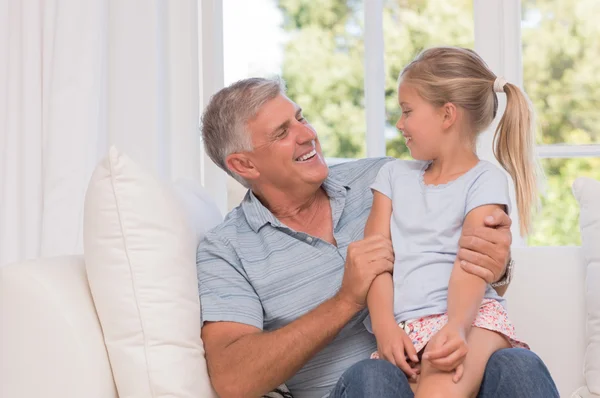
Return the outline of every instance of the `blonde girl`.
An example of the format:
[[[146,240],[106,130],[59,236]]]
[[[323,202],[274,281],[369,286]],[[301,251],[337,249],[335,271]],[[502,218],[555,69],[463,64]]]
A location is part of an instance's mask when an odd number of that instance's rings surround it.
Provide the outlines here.
[[[506,94],[507,106],[495,133],[494,152],[498,161],[514,181],[521,233],[526,234],[530,228],[532,207],[537,198],[536,170],[533,149],[532,111],[525,95],[518,87],[495,75],[476,53],[467,49],[442,47],[425,50],[403,70],[399,78],[398,101],[403,113],[397,125],[415,161],[393,160],[382,167],[373,185],[373,205],[365,230],[365,236],[380,234],[392,239],[395,256],[394,275],[386,274],[376,277],[368,294],[369,316],[366,321],[368,329],[375,334],[378,350],[373,356],[396,363],[414,382],[410,384],[418,397],[476,397],[488,359],[497,350],[510,347],[529,348],[516,337],[514,329],[508,318],[504,298],[482,279],[463,271],[457,259],[459,239],[463,228],[484,227],[484,219],[498,208],[510,213],[509,185],[506,175],[499,167],[476,156],[476,137],[492,123],[498,108],[497,92]]]

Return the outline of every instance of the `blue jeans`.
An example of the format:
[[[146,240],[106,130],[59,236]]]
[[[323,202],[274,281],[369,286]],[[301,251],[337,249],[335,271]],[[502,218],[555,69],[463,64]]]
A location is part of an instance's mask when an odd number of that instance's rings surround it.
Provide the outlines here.
[[[478,398],[559,398],[559,394],[548,370],[539,357],[529,350],[518,348],[501,349],[492,356],[487,365]],[[379,397],[410,398],[414,397],[405,374],[399,368],[384,360],[367,359],[357,363],[347,370],[342,376],[331,393],[330,398],[350,398]]]

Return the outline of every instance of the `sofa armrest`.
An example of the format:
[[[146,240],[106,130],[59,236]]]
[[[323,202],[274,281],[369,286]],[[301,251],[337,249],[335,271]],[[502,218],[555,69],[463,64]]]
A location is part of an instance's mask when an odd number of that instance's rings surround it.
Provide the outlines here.
[[[103,337],[88,286],[83,256],[70,256],[31,261],[0,268],[0,388],[0,397],[36,398],[41,397],[54,398],[117,398]]]
[[[572,394],[570,398],[600,398],[600,396],[592,393],[591,394],[587,387],[581,387],[576,391]]]

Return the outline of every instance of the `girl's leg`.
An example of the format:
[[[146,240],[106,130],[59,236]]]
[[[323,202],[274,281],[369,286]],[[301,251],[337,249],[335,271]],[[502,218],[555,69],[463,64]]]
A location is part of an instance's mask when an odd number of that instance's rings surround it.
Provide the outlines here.
[[[510,345],[506,338],[500,334],[489,330],[473,327],[471,330],[467,341],[469,350],[463,364],[464,366],[464,372],[461,379],[457,384],[452,381],[455,372],[446,372],[440,371],[434,368],[429,361],[423,359],[422,364],[421,373],[416,393],[416,398],[433,398],[437,397],[456,398],[467,398],[476,397],[478,393],[488,360],[494,352],[503,348],[509,348]]]

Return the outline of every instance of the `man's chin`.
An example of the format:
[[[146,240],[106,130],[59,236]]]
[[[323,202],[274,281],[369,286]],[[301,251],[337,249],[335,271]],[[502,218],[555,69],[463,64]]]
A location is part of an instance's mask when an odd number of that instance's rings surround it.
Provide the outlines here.
[[[315,184],[322,184],[326,179],[328,175],[329,171],[327,167],[324,167],[324,169],[317,172],[310,173],[303,176],[303,180],[310,183]]]
[[[326,164],[320,163],[322,164],[305,165],[300,167],[296,169],[296,171],[300,180],[313,183],[316,182],[323,181],[328,177],[329,170]]]

